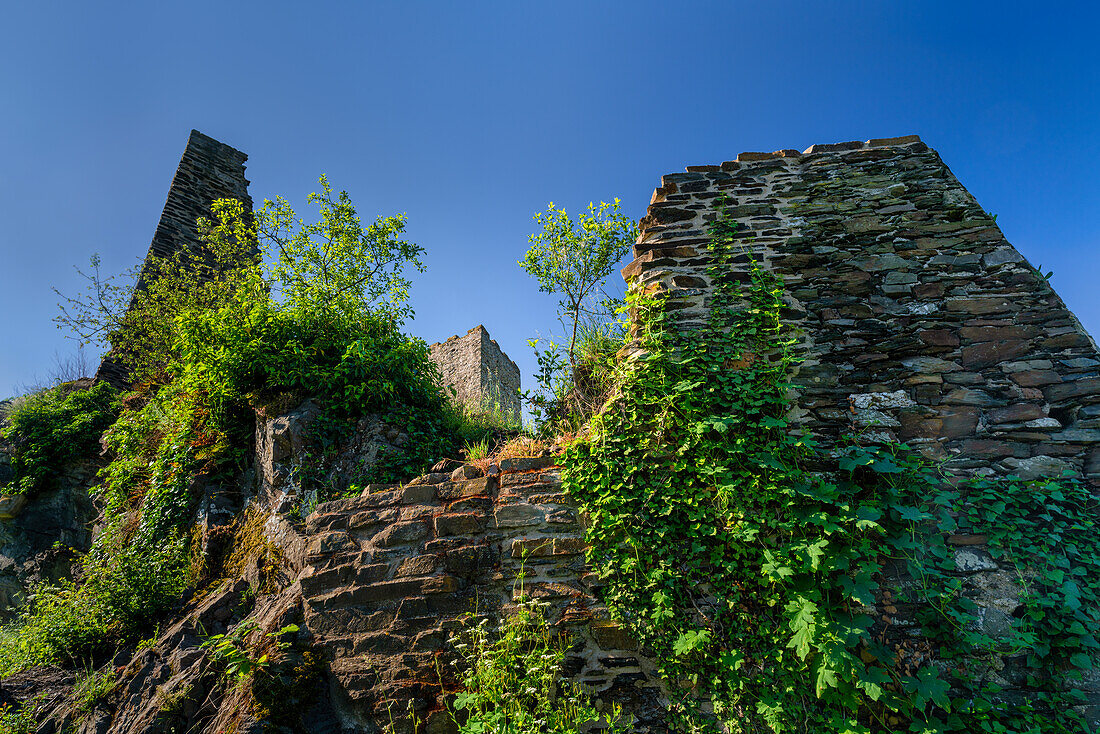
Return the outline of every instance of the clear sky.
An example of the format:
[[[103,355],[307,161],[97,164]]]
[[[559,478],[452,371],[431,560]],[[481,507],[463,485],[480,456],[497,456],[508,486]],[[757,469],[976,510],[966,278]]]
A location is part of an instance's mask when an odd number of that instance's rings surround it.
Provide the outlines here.
[[[411,333],[436,342],[482,322],[520,367],[527,387],[536,366],[526,339],[556,330],[555,305],[517,265],[533,227],[531,217],[551,200],[574,211],[592,200],[621,197],[629,214],[640,218],[661,174],[731,159],[743,150],[805,149],[810,144],[918,133],[936,149],[1032,264],[1054,271],[1053,285],[1094,335],[1100,332],[1100,97],[1099,6],[1093,2],[690,2],[277,2],[41,2],[5,2],[0,40],[0,397],[49,372],[53,358],[74,349],[52,323],[57,300],[50,287],[72,292],[79,284],[73,269],[98,251],[107,270],[123,270],[146,252],[189,131],[194,128],[245,151],[254,200],[281,194],[300,206],[321,172],[352,196],[364,218],[407,211],[410,238],[427,248],[428,271],[414,282]]]

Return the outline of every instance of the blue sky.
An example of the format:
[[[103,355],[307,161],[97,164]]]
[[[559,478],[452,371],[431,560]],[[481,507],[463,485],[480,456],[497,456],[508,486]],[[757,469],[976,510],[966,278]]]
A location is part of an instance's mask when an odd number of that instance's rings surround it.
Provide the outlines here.
[[[941,156],[1031,262],[1055,273],[1052,283],[1093,334],[1100,332],[1100,134],[1100,62],[1095,35],[1100,15],[1096,3],[685,2],[203,2],[8,3],[0,32],[0,396],[49,372],[54,356],[74,349],[51,322],[57,310],[52,286],[71,292],[80,285],[73,269],[98,251],[107,270],[125,269],[146,252],[188,132],[194,127],[246,152],[253,199],[283,195],[300,205],[323,171],[336,188],[348,190],[364,217],[407,211],[410,238],[427,248],[428,271],[414,282],[411,333],[434,342],[482,323],[521,367],[526,387],[536,367],[526,339],[556,330],[555,305],[517,265],[533,227],[531,217],[551,200],[575,211],[591,200],[621,197],[629,214],[640,217],[661,174],[733,158],[739,152],[919,133]]]

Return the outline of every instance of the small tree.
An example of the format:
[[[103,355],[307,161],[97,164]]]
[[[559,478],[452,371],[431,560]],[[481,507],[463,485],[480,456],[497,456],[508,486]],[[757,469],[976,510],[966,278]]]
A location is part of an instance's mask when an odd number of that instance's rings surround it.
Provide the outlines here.
[[[419,272],[425,271],[420,258],[424,248],[400,238],[406,227],[406,216],[402,214],[378,218],[365,229],[346,191],[334,196],[326,177],[322,175],[319,180],[323,191],[311,193],[306,201],[319,206],[321,220],[309,225],[299,218],[283,197],[265,202],[256,218],[256,232],[263,250],[275,259],[267,279],[277,295],[290,307],[303,307],[341,316],[370,311],[386,313],[399,322],[413,314],[408,303],[409,280],[405,275],[405,268],[410,265]]]
[[[268,200],[253,214],[239,200],[221,199],[212,204],[213,219],[201,219],[197,224],[202,246],[161,257],[151,253],[142,265],[116,277],[101,276],[98,256],[93,256],[91,272],[77,271],[89,282],[85,294],[74,298],[64,296],[56,322],[82,342],[110,345],[137,380],[154,376],[179,360],[180,324],[190,315],[212,311],[249,293],[266,302],[269,292],[281,307],[294,308],[329,321],[348,319],[365,312],[380,312],[398,322],[412,314],[407,302],[410,282],[404,274],[407,265],[423,273],[422,248],[401,238],[407,222],[404,214],[379,218],[364,229],[346,191],[334,195],[325,175],[320,177],[321,192],[309,194],[308,203],[319,205],[320,220],[309,224],[298,216],[285,199]]]
[[[210,309],[226,302],[238,288],[248,269],[257,261],[257,247],[249,216],[241,201],[224,199],[216,204],[222,228],[216,237],[210,234],[217,229],[213,223],[202,219],[198,224],[203,247],[181,249],[166,257],[150,253],[143,263],[117,276],[102,276],[99,255],[92,255],[90,272],[76,270],[87,282],[85,294],[69,297],[54,289],[62,299],[55,322],[81,343],[109,347],[130,371],[135,382],[158,375],[173,361],[177,315],[198,309]]]
[[[530,235],[531,247],[519,264],[538,280],[540,291],[561,295],[560,307],[569,335],[567,352],[576,388],[578,328],[584,318],[605,315],[608,310],[606,297],[602,285],[615,266],[625,255],[638,235],[634,221],[620,211],[620,201],[617,197],[612,203],[589,204],[586,212],[575,219],[551,202],[546,212],[536,214],[534,218],[542,228],[541,232]]]

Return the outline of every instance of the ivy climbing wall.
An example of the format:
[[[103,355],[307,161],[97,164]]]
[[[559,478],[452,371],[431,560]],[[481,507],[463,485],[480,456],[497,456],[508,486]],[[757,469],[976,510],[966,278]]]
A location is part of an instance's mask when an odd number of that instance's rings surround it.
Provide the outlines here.
[[[736,160],[664,176],[644,219],[633,262],[623,269],[624,279],[668,292],[679,329],[701,326],[708,306],[708,224],[716,219],[719,199],[725,196],[745,251],[784,279],[789,309],[785,319],[799,330],[803,360],[796,377],[798,422],[827,442],[854,432],[869,440],[901,440],[955,469],[1032,477],[1060,475],[1065,469],[1085,475],[1094,486],[1100,485],[1100,360],[1096,345],[1041,274],[1007,241],[991,215],[985,212],[934,151],[914,136],[813,146],[803,152],[741,153]]]
[[[1040,272],[1024,259],[936,153],[915,135],[765,153],[748,152],[720,165],[694,166],[664,177],[653,197],[624,278],[638,291],[660,294],[675,333],[703,333],[719,299],[717,273],[729,273],[747,283],[754,262],[783,280],[784,314],[797,355],[788,423],[811,434],[825,451],[849,441],[874,446],[909,445],[937,466],[957,475],[1049,479],[1072,475],[1093,489],[1091,502],[1077,494],[1073,505],[1089,515],[1100,481],[1100,359],[1096,345]],[[884,567],[875,604],[863,609],[874,622],[870,634],[890,647],[907,676],[947,671],[972,685],[951,694],[957,705],[974,707],[974,690],[987,685],[988,705],[1018,716],[1041,697],[1038,681],[1077,668],[1075,708],[1093,730],[1100,724],[1100,676],[1096,674],[1094,639],[1081,622],[1063,622],[1058,615],[1096,620],[1095,596],[1090,590],[1082,609],[1078,589],[1096,589],[1094,549],[1086,535],[1071,542],[1061,534],[1092,520],[1061,521],[1063,509],[1043,510],[1043,496],[1065,499],[1057,488],[1019,492],[1006,483],[953,505],[949,512],[958,519],[983,502],[1002,514],[999,522],[960,522],[945,538],[925,536],[933,556],[945,547],[949,581],[971,607],[963,635],[979,634],[992,645],[965,663],[956,662],[922,631],[918,606],[894,602],[894,592],[906,598],[917,585],[911,575]],[[1009,643],[1026,618],[1037,619],[1038,643]],[[1068,629],[1073,639],[1064,657],[1047,658],[1047,640],[1057,640]],[[733,252],[718,258],[712,249],[714,223],[719,221]],[[1042,500],[1011,518],[1002,512],[1027,496]],[[727,366],[731,373],[751,365],[760,355],[750,354]],[[1015,560],[1002,553],[1010,537],[1019,546]]]

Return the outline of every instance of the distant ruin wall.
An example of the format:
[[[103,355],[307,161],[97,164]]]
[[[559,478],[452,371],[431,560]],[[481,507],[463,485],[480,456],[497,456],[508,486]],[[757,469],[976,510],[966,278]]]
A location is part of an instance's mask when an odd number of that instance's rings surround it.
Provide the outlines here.
[[[1006,240],[1000,229],[933,151],[916,136],[815,146],[804,152],[742,153],[736,160],[664,176],[642,223],[634,260],[622,272],[628,283],[666,293],[675,329],[690,331],[703,324],[712,299],[708,229],[722,205],[737,223],[745,252],[728,267],[745,274],[751,257],[784,280],[786,296],[785,320],[793,327],[803,361],[793,379],[795,391],[790,421],[812,432],[825,448],[850,435],[865,443],[903,441],[956,473],[1056,478],[1068,470],[1100,486],[1100,355],[1093,341],[1048,283]],[[963,594],[977,603],[980,630],[997,639],[1011,627],[1023,595],[1017,568],[991,557],[980,527],[951,538]],[[1003,698],[1028,697],[1026,671],[1008,654],[983,674],[1004,689]],[[1091,725],[1100,724],[1100,674],[1086,675]],[[914,622],[881,602],[872,617],[902,630]],[[906,580],[889,578],[886,586],[903,585]]]
[[[200,217],[211,217],[211,205],[215,199],[232,198],[243,202],[248,213],[252,211],[252,201],[247,189],[248,181],[245,177],[245,163],[248,155],[193,129],[170,187],[167,199],[149,249],[149,256],[168,257],[183,250],[201,251],[202,244],[196,227]],[[96,373],[97,381],[104,380],[118,387],[128,387],[129,372],[115,354],[107,354]],[[138,278],[137,286],[139,290],[145,287],[144,274]]]
[[[444,385],[455,389],[457,402],[477,409],[492,409],[498,406],[502,412],[518,421],[520,417],[520,370],[490,337],[484,326],[480,325],[471,329],[463,337],[453,336],[444,342],[431,345],[431,359],[440,369]]]

